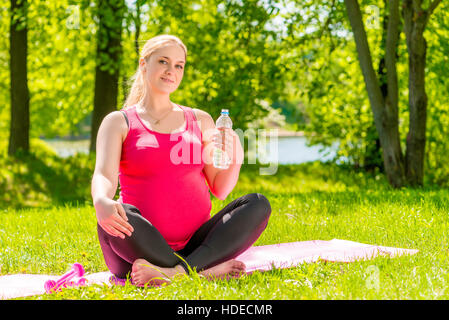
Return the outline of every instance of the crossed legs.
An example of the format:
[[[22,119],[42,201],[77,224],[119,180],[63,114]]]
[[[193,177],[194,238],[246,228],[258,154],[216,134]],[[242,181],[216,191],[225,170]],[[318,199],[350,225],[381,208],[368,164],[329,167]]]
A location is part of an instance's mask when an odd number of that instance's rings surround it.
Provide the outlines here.
[[[233,259],[252,245],[259,237],[266,227],[271,213],[271,206],[266,197],[258,193],[251,193],[236,199],[227,205],[199,228],[183,249],[177,252],[187,263],[191,268],[205,275],[219,276],[223,274],[244,271],[244,265]],[[139,211],[135,206],[128,204],[123,204],[129,222],[134,228],[132,235],[123,239],[109,235],[97,224],[98,236],[106,264],[111,272],[119,278],[125,278],[131,272],[136,280],[145,283],[150,276],[157,276],[157,272],[146,266],[156,267],[168,276],[172,276],[177,273],[188,272],[187,265],[178,257],[159,232],[149,221],[142,217]]]

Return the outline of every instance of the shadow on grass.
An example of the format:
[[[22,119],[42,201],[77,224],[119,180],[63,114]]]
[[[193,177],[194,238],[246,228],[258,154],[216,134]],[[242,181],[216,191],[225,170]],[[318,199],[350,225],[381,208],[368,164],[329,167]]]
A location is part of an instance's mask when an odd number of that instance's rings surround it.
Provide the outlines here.
[[[331,163],[324,163],[317,161],[299,164],[279,165],[275,174],[271,175],[261,175],[259,165],[243,165],[241,171],[241,177],[237,186],[248,191],[258,189],[261,191],[272,192],[279,194],[292,194],[314,192],[328,192],[351,191],[367,189],[373,189],[392,190],[385,178],[381,173],[370,173],[358,171]]]
[[[91,156],[80,154],[67,158],[61,158],[56,155],[48,154],[20,153],[13,156],[0,158],[1,164],[0,175],[3,181],[0,185],[0,191],[2,195],[0,203],[3,207],[15,208],[48,207],[56,205],[74,205],[83,204],[87,201],[91,201],[90,191],[91,177],[93,172],[95,159]]]
[[[302,203],[306,203],[314,200],[318,206],[322,206],[327,208],[326,214],[338,214],[339,208],[346,207],[352,208],[367,203],[373,204],[377,203],[382,204],[420,206],[425,203],[439,209],[449,209],[449,190],[436,186],[431,186],[412,188],[412,187],[396,189],[390,186],[383,174],[376,172],[367,173],[361,170],[357,170],[331,163],[316,162],[287,165],[279,165],[276,175],[260,175],[258,165],[246,165],[242,166],[241,174],[236,189],[236,193],[243,193],[259,192],[278,203],[286,207],[290,205],[295,206]]]

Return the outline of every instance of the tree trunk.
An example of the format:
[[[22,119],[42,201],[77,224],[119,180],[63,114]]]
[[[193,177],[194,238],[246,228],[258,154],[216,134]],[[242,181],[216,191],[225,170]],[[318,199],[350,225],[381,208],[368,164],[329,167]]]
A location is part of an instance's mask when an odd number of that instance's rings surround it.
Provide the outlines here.
[[[406,37],[409,59],[409,130],[406,143],[407,147],[406,152],[406,177],[409,184],[415,186],[423,185],[426,136],[427,106],[427,96],[425,88],[425,73],[427,44],[423,34],[431,14],[436,8],[440,1],[435,1],[431,3],[428,10],[422,10],[422,1],[416,0],[404,0],[403,5],[404,29]]]
[[[396,114],[398,113],[398,97],[396,65],[397,51],[397,44],[399,40],[400,31],[399,24],[399,13],[398,2],[393,2],[389,5],[390,0],[384,0],[385,7],[382,24],[382,37],[380,45],[382,53],[380,58],[377,72],[378,72],[379,85],[384,100]],[[380,141],[374,122],[368,129],[367,136],[369,143],[366,149],[366,155],[364,168],[368,170],[378,167],[382,173],[384,171]],[[389,28],[392,32],[388,32]],[[398,119],[398,115],[394,116]]]
[[[383,159],[386,176],[391,185],[395,187],[401,187],[405,184],[404,161],[400,145],[398,125],[397,98],[396,52],[397,40],[398,19],[396,19],[394,10],[398,7],[398,0],[394,0],[390,1],[390,9],[387,34],[385,62],[387,70],[387,78],[388,92],[387,99],[384,99],[373,65],[370,51],[359,5],[357,0],[345,0],[345,4],[353,33],[358,55],[360,65],[366,86],[371,107],[373,112],[375,124],[378,132],[383,154]]]
[[[97,2],[99,22],[99,27],[97,33],[97,63],[95,71],[95,79],[94,108],[92,117],[90,147],[91,153],[96,151],[96,140],[99,127],[104,117],[111,112],[117,110],[118,86],[120,65],[122,48],[121,43],[122,24],[125,5],[123,0],[114,0],[112,1],[100,0]]]
[[[11,111],[10,132],[8,150],[8,155],[13,156],[17,151],[21,150],[28,154],[29,150],[29,129],[30,125],[29,114],[29,94],[27,74],[27,9],[28,3],[24,0],[11,0],[10,46],[10,83],[11,105]]]
[[[139,40],[141,29],[141,10],[142,4],[143,6],[142,0],[137,0],[135,3],[136,8],[135,9],[135,15],[133,18],[135,28],[134,39],[134,49],[136,53],[136,60],[135,65],[137,66],[139,65],[140,51]],[[128,76],[124,73],[123,72],[122,79],[123,102],[125,102],[129,93],[128,91],[129,89]]]

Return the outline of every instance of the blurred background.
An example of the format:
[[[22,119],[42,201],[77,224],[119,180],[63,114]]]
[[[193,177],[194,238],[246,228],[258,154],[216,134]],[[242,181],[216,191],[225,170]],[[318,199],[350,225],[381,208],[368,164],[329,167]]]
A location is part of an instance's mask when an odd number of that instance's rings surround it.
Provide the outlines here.
[[[105,114],[122,108],[130,84],[129,79],[137,69],[139,52],[146,40],[158,34],[175,34],[187,45],[188,55],[183,82],[170,98],[177,103],[207,111],[216,119],[222,108],[228,108],[236,129],[279,129],[277,155],[262,146],[256,155],[265,162],[276,161],[280,164],[297,164],[310,161],[330,162],[386,176],[392,186],[448,185],[449,168],[447,164],[449,123],[448,103],[449,9],[447,1],[380,1],[347,1],[195,0],[144,1],[136,0],[86,1],[42,1],[4,0],[0,11],[0,88],[0,151],[2,162],[0,189],[4,195],[2,201],[10,203],[15,196],[40,189],[46,177],[68,171],[73,177],[60,184],[70,186],[77,177],[88,185],[90,176],[77,173],[77,167],[92,168],[98,127]],[[15,187],[21,176],[43,171],[39,178],[22,178],[35,181],[27,188]],[[20,167],[25,158],[32,162]]]

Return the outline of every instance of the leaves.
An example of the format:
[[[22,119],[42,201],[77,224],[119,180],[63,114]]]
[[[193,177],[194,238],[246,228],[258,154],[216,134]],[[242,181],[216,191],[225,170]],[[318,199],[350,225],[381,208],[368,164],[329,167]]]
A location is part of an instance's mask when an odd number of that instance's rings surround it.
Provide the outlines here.
[[[162,33],[171,33],[181,38],[188,48],[188,57],[183,81],[171,98],[178,103],[207,111],[216,119],[221,108],[229,108],[236,128],[246,129],[253,122],[262,125],[264,116],[275,113],[273,109],[284,115],[291,128],[304,129],[310,143],[328,145],[339,143],[339,156],[345,156],[350,163],[364,165],[376,137],[372,129],[372,114],[364,87],[344,6],[340,1],[236,1],[208,0],[186,1],[177,0],[147,1],[127,1],[123,21],[115,19],[117,13],[89,1],[29,1],[27,14],[28,22],[28,73],[31,98],[31,138],[42,136],[49,138],[71,134],[88,134],[93,102],[95,68],[97,61],[105,71],[120,67],[119,109],[125,98],[126,82],[138,68],[135,38],[137,24],[140,28],[138,43],[140,49],[147,39]],[[444,164],[449,145],[446,141],[449,125],[447,114],[449,84],[447,74],[449,51],[449,26],[448,4],[442,1],[431,17],[425,35],[428,42],[427,82],[426,87],[429,98],[428,140],[426,160],[428,179],[442,183],[449,180],[449,171]],[[0,40],[0,100],[5,107],[10,105],[8,39],[11,15],[9,0],[0,12],[0,30],[4,36]],[[401,139],[404,144],[408,126],[408,70],[405,38],[402,32],[398,48],[399,110]],[[361,4],[363,16],[374,26],[366,29],[376,69],[382,56],[381,29],[375,27],[382,24],[384,4],[370,0],[362,0]],[[97,59],[96,50],[98,32],[108,34],[107,28],[123,23],[122,39],[123,57],[119,67],[109,57],[117,48],[101,43],[107,51]],[[10,111],[8,107],[0,110],[0,138],[8,139]],[[105,30],[98,26],[100,12],[106,17]],[[137,20],[137,6],[140,14]]]

